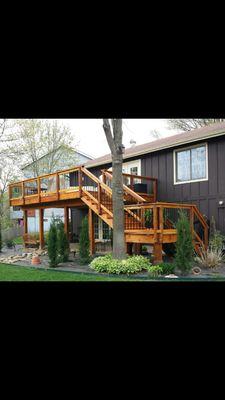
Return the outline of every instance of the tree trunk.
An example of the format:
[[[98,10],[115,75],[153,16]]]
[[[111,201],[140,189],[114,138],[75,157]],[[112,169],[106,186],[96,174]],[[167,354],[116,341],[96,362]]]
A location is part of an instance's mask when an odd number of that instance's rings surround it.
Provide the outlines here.
[[[122,135],[123,137],[122,126],[122,119],[112,119],[113,135],[108,119],[103,119],[103,126],[108,144],[110,148],[112,157],[112,172],[113,176],[112,181],[112,191],[113,213],[113,258],[118,259],[125,259],[126,257],[125,241],[124,226],[124,213],[123,190],[123,183],[122,170],[123,156]]]
[[[125,246],[124,223],[124,210],[123,193],[122,170],[122,155],[117,155],[112,157],[112,171],[113,175],[112,184],[113,211],[113,258],[120,259],[124,259],[126,256]]]

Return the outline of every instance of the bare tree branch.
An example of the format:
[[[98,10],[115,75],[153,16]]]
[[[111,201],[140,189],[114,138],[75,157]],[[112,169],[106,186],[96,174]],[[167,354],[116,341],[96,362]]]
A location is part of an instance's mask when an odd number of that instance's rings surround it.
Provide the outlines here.
[[[182,131],[188,131],[202,127],[218,122],[222,122],[225,121],[225,119],[169,119],[168,122],[169,127],[173,129],[178,129]]]
[[[108,119],[103,119],[103,127],[106,137],[108,144],[112,154],[114,154],[116,153],[116,149],[113,136],[111,129],[110,124]]]

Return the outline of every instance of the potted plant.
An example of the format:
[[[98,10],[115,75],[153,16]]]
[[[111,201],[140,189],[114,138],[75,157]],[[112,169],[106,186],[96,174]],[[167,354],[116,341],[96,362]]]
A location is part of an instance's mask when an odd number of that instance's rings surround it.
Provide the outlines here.
[[[151,228],[152,222],[152,211],[153,210],[149,209],[145,211],[145,227],[147,228]]]
[[[146,246],[142,246],[142,255],[148,255],[147,247]]]

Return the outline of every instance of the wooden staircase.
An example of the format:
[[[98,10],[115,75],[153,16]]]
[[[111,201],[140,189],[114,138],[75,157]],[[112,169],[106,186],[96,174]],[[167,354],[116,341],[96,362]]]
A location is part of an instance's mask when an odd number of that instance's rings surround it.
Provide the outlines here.
[[[174,223],[168,218],[164,218],[163,213],[165,209],[174,209],[179,210],[184,209],[188,211],[190,216],[190,222],[193,235],[193,242],[196,253],[200,255],[203,248],[207,248],[208,244],[208,226],[202,215],[196,206],[191,204],[163,203],[148,203],[143,197],[136,193],[125,185],[123,185],[124,195],[124,202],[125,240],[129,243],[150,243],[152,244],[175,243],[177,239],[177,232]],[[112,174],[104,170],[103,182],[100,180],[88,170],[82,166],[81,170],[82,178],[82,193],[81,198],[84,203],[111,228],[113,228],[112,190],[110,186],[106,184],[107,180],[112,180]],[[146,227],[146,220],[145,216],[148,209],[152,216],[150,225]],[[195,229],[195,220],[199,223],[202,228],[203,236]]]
[[[101,182],[98,178],[85,168],[82,168],[82,173],[92,181],[90,186],[88,186],[92,188],[90,190],[82,189],[82,201],[97,215],[107,224],[113,229],[113,217],[112,194],[112,189],[107,185],[103,182]],[[125,185],[123,185],[124,193],[124,202],[126,203],[127,199],[133,199],[133,202],[138,202],[142,203],[146,200],[134,192]],[[132,221],[133,224],[137,229],[144,228],[142,223],[135,214],[128,210],[125,214],[125,226],[127,225],[127,221]],[[105,173],[111,180],[113,175]]]

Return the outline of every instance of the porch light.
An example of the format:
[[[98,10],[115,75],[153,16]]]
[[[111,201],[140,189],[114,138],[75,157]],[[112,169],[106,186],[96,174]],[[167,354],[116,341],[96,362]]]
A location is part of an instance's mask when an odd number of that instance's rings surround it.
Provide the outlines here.
[[[220,199],[219,204],[221,207],[224,203],[224,201],[222,200],[221,201]]]

